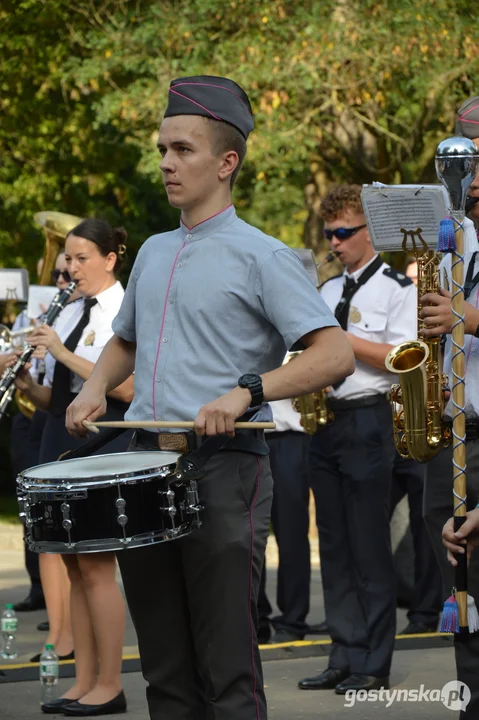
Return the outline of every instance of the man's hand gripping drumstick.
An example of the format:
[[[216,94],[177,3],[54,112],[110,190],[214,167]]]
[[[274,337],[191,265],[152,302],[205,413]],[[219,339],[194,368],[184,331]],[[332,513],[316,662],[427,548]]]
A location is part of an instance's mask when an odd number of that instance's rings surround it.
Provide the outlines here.
[[[262,375],[264,397],[267,402],[304,395],[317,391],[340,380],[354,372],[354,354],[344,331],[336,327],[328,327],[307,334],[301,339],[306,348],[296,360]],[[66,426],[70,434],[76,437],[85,437],[89,431],[83,424],[84,420],[93,422],[106,413],[106,394],[126,380],[134,372],[136,344],[114,335],[106,345],[90,376],[77,397],[67,409]],[[234,423],[251,405],[251,392],[245,388],[236,387],[227,393],[200,408],[194,423],[194,429],[198,435],[226,434],[234,437]]]

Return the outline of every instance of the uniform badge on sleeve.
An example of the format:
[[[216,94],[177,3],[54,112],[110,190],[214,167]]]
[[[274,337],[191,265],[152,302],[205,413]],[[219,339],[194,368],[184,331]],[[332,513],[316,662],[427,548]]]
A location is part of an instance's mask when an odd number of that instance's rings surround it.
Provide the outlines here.
[[[352,323],[356,323],[360,322],[361,318],[362,317],[360,312],[356,307],[352,306],[351,306],[349,314],[349,319]]]
[[[93,346],[95,338],[95,331],[93,330],[89,332],[85,338],[84,343],[85,346]]]

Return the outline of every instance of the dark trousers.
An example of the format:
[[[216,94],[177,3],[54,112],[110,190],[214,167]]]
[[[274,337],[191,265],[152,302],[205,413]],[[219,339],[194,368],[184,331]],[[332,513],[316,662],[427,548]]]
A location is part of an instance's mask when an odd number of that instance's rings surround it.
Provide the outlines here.
[[[318,431],[311,441],[311,478],[316,506],[326,618],[333,643],[328,667],[349,669],[351,673],[359,673],[382,677],[389,675],[394,642],[396,619],[396,593],[389,524],[389,504],[394,448],[390,404],[385,401],[371,407],[335,411],[334,423]]]
[[[453,515],[453,481],[452,448],[447,448],[426,465],[426,475],[424,501],[424,516],[434,550],[439,563],[445,586],[445,595],[450,595],[454,582],[454,571],[447,559],[446,551],[442,544],[442,530],[445,523]],[[461,720],[476,720],[479,716],[479,633],[474,633],[465,640],[455,636],[455,653],[458,679],[468,685],[472,695],[466,711],[460,714]],[[467,471],[467,510],[473,509],[479,501],[479,441],[466,443]],[[479,551],[476,550],[472,555],[468,570],[468,591],[479,607]]]
[[[148,683],[147,696],[151,720],[266,720],[267,716],[260,657],[256,639],[258,591],[268,533],[272,495],[272,481],[268,458],[236,451],[226,451],[215,454],[207,463],[207,472],[199,482],[200,500],[205,509],[202,528],[184,538],[144,548],[117,553],[129,607],[138,637],[143,675]]]
[[[275,630],[283,629],[299,635],[304,635],[308,628],[305,621],[309,611],[310,589],[310,548],[308,536],[309,526],[309,455],[310,437],[302,432],[287,431],[265,434],[270,451],[270,463],[274,485],[273,500],[271,516],[273,529],[278,546],[279,558],[277,581],[277,605],[281,614],[271,619]],[[265,595],[264,580],[261,585],[258,609],[260,616],[260,628],[265,625],[265,613],[271,613],[271,607]]]
[[[23,471],[38,464],[41,441],[46,414],[36,410],[31,421],[20,412],[15,415],[12,421],[11,438],[11,449],[12,465],[15,478]],[[25,543],[25,566],[29,575],[31,584],[30,593],[33,600],[42,599],[43,595],[40,576],[38,554],[29,550]]]
[[[407,495],[409,507],[410,528],[413,541],[414,555],[414,584],[408,614],[409,622],[421,623],[430,626],[437,624],[442,607],[442,581],[440,571],[423,517],[423,503],[425,466],[411,459],[404,459],[397,452],[394,458],[391,497],[391,517],[398,503]]]

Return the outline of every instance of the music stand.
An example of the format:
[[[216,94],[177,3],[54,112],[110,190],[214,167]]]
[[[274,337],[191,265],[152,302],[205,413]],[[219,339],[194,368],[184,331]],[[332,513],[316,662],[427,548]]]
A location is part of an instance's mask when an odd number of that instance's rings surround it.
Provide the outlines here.
[[[16,269],[6,269],[0,268],[0,301],[12,301],[26,303],[28,299],[29,278],[27,270],[22,268]]]

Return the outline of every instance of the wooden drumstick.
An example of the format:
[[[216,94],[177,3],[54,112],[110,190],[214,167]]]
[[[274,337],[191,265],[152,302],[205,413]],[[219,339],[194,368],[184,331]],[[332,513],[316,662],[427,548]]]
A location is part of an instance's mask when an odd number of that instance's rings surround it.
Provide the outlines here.
[[[81,424],[90,431],[95,433],[99,433],[99,428],[104,427],[110,428],[139,429],[152,429],[169,428],[167,429],[178,428],[188,430],[194,429],[195,425],[193,421],[114,421],[92,422],[85,420]],[[235,429],[265,429],[274,430],[277,425],[273,422],[236,422],[234,425]]]

